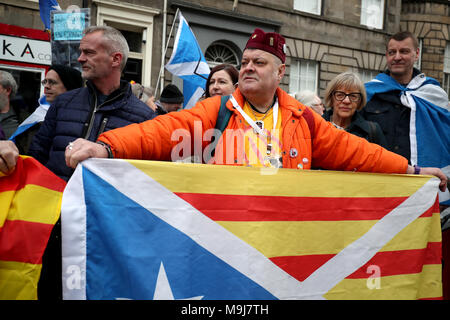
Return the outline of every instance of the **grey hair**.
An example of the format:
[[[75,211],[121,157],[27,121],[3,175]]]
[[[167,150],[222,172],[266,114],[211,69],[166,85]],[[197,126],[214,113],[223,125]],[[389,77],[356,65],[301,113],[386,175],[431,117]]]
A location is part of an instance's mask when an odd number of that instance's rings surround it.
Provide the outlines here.
[[[315,99],[317,96],[315,92],[308,90],[302,90],[304,91],[296,92],[295,95],[295,99],[307,106],[311,106],[311,104],[313,104]]]
[[[6,89],[10,88],[11,89],[10,98],[12,98],[16,95],[18,87],[18,86],[13,76],[8,72],[0,70],[0,84]]]
[[[120,68],[121,68],[121,72],[124,69],[129,55],[129,47],[127,42],[125,38],[120,31],[112,27],[108,26],[92,26],[84,29],[84,35],[95,32],[100,31],[103,33],[103,37],[105,40],[103,44],[106,51],[110,54],[114,52],[120,52],[123,56]]]
[[[138,83],[135,83],[131,84],[133,94],[139,99],[144,102],[146,102],[150,97],[154,96],[153,89],[149,87],[146,87]]]

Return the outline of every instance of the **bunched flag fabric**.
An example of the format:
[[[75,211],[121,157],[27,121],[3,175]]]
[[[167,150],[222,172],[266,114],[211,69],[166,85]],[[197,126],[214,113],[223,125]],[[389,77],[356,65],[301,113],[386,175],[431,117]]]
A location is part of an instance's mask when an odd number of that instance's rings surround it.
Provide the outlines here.
[[[51,29],[50,20],[50,12],[54,10],[61,10],[60,6],[56,0],[39,0],[40,15],[41,19],[44,24],[46,30],[50,30]]]
[[[450,176],[450,120],[449,99],[446,93],[435,79],[427,77],[423,74],[418,75],[412,79],[410,83],[405,87],[401,85],[391,77],[384,73],[380,73],[371,81],[365,84],[367,95],[367,101],[370,101],[374,94],[392,91],[398,91],[400,95],[402,104],[411,109],[410,128],[411,163],[424,167],[439,167],[448,176]],[[450,194],[448,190],[440,193],[440,200],[442,204],[450,205]]]
[[[441,235],[437,193],[439,181],[431,176],[377,174],[280,169],[274,174],[262,173],[259,168],[111,159],[89,159],[77,167],[64,192],[62,205],[63,291],[64,299],[214,299],[438,299],[442,298],[441,261]]]
[[[15,142],[15,138],[19,135],[33,127],[38,124],[44,121],[47,112],[50,106],[46,100],[46,99],[45,95],[42,95],[39,100],[39,105],[32,114],[25,119],[18,127],[14,133],[10,136],[9,140]]]
[[[177,33],[175,37],[173,51],[170,59],[165,67],[171,73],[181,78],[183,82],[184,108],[188,109],[195,105],[198,99],[203,95],[207,78],[210,72],[210,69],[203,54],[194,34],[190,28],[186,20],[180,12],[178,12],[179,22]]]
[[[40,275],[42,264],[42,256],[48,241],[52,229],[60,215],[62,192],[67,183],[55,175],[33,158],[27,157],[20,157],[13,173],[7,176],[0,176],[0,300],[31,300],[37,298],[37,285]]]

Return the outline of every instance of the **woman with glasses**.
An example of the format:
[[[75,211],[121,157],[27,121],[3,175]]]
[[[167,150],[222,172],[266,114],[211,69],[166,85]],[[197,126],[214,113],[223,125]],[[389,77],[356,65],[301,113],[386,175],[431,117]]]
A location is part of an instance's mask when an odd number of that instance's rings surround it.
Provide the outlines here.
[[[386,147],[386,139],[379,125],[374,122],[366,121],[359,113],[366,103],[366,92],[363,84],[356,74],[349,72],[345,72],[340,74],[329,83],[325,92],[324,100],[329,109],[324,113],[323,117],[330,122],[336,127],[358,136],[364,138],[370,142]]]

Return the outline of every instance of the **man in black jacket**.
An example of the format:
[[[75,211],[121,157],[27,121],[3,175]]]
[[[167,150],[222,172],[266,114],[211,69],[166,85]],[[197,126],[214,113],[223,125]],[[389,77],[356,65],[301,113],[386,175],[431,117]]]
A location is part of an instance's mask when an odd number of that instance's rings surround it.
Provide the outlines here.
[[[154,118],[157,114],[135,96],[129,83],[120,79],[122,71],[125,67],[129,50],[127,42],[121,33],[113,28],[105,26],[94,26],[86,29],[80,44],[80,55],[78,59],[82,67],[82,77],[87,80],[86,87],[66,92],[58,96],[49,109],[38,133],[34,136],[29,153],[61,178],[68,180],[72,174],[73,170],[66,166],[64,153],[66,148],[71,148],[71,141],[81,137],[95,142],[100,134],[105,131]],[[41,277],[38,286],[38,299],[62,299],[62,289],[61,276],[63,271],[61,265],[61,244],[60,239],[61,229],[59,221],[54,227],[45,252],[43,258]],[[8,169],[14,165],[9,163]]]

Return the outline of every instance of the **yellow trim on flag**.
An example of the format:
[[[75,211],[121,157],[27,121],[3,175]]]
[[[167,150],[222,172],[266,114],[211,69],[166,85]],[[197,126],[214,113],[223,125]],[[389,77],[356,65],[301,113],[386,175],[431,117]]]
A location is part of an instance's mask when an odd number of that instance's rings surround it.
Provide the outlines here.
[[[321,254],[336,254],[348,245],[365,234],[377,221],[303,221],[299,222],[293,221],[264,221],[250,222],[234,221],[230,222],[218,221],[216,222],[255,248],[267,257],[287,256]]]
[[[6,191],[0,193],[0,208],[1,212],[7,213],[7,217],[3,217],[3,213],[0,218],[5,218],[9,220],[21,220],[49,224],[55,224],[59,217],[60,213],[62,198],[62,193],[60,192],[45,188],[40,186],[28,184],[24,188],[17,191]],[[2,223],[5,221],[2,219]]]
[[[433,213],[432,217],[424,217],[416,219],[401,231],[379,251],[390,251],[412,249],[419,249],[427,247],[428,242],[441,242],[442,238],[440,223],[440,213]]]
[[[335,171],[328,171],[258,168],[234,166],[209,165],[156,161],[126,160],[172,192],[187,193],[223,194],[275,196],[312,197],[406,197],[415,192],[432,177],[420,175],[409,175],[407,184],[404,175],[364,173],[354,173]],[[402,183],[397,183],[398,179],[402,179]]]
[[[223,227],[268,257],[322,254],[337,254],[348,245],[363,236],[370,228],[376,224],[377,220],[364,220],[360,221],[235,221],[216,221]],[[391,240],[380,251],[389,251],[427,248],[428,242],[441,242],[441,234],[437,227],[436,221],[440,221],[439,214],[435,213],[432,217],[420,218],[414,221]],[[434,223],[429,219],[435,219]]]
[[[442,297],[442,292],[441,271],[442,273],[441,265],[424,265],[421,273],[389,276],[382,276],[382,269],[381,272],[381,277],[377,278],[373,277],[373,272],[368,272],[368,279],[345,279],[323,296],[327,299],[333,299],[340,300],[344,299],[351,300],[383,300],[387,299],[398,300],[409,300],[433,298],[438,298]]]
[[[17,262],[3,261],[0,260],[0,300],[37,300],[37,284],[40,277],[40,273],[42,268],[42,264],[33,264]]]

